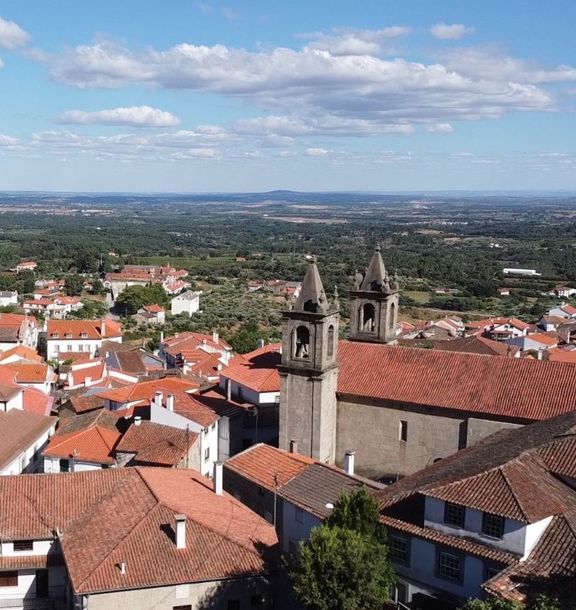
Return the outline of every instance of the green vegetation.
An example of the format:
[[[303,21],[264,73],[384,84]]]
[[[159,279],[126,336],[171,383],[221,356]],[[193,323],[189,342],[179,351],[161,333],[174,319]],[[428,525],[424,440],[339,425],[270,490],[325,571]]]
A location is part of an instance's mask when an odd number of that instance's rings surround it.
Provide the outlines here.
[[[574,610],[575,606],[571,603],[565,604],[560,602],[556,599],[545,595],[540,595],[532,602],[527,605],[518,604],[514,602],[494,599],[486,600],[470,600],[463,605],[460,610]]]
[[[146,286],[136,285],[130,286],[123,290],[116,301],[117,309],[126,316],[133,315],[141,308],[146,305],[157,304],[164,307],[169,307],[170,303],[168,296],[161,285],[156,285]]]
[[[289,574],[294,592],[308,610],[357,610],[361,608],[379,608],[388,597],[395,578],[389,562],[384,531],[380,524],[377,502],[364,488],[357,492],[343,497],[335,506],[332,514],[323,525],[313,529],[309,539],[300,543],[297,555],[287,561]]]

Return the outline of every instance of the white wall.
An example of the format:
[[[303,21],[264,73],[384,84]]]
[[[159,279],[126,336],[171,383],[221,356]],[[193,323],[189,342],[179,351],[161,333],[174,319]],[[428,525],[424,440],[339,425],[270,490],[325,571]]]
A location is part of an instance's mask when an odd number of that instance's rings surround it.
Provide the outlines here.
[[[93,357],[102,344],[102,339],[67,339],[62,337],[55,339],[48,337],[47,340],[47,361],[58,357],[58,352],[85,352],[90,353],[90,356]]]
[[[264,405],[278,404],[280,397],[280,391],[274,392],[264,392],[260,393],[225,377],[225,371],[223,371],[220,378],[219,387],[225,394],[227,390],[227,383],[231,383],[231,394],[232,398],[241,402],[246,402],[257,406]],[[241,389],[241,397],[240,394],[240,387]]]
[[[174,315],[185,313],[190,316],[194,313],[199,312],[199,296],[193,299],[183,298],[177,296],[171,300],[171,313]]]
[[[527,524],[511,519],[505,519],[504,526],[504,534],[501,540],[486,536],[482,532],[482,511],[470,508],[466,508],[464,529],[444,524],[444,502],[438,499],[426,497],[425,502],[425,526],[456,536],[465,536],[487,545],[524,556],[527,548],[534,545],[549,521],[545,524],[541,521],[539,525],[530,530],[530,536],[527,540]]]
[[[23,410],[23,392],[24,391],[20,390],[6,402],[0,403],[0,410],[7,412],[12,409],[16,409]]]
[[[60,468],[60,458],[45,456],[43,464],[44,472],[47,473],[58,473],[63,472]],[[70,467],[69,472],[78,472],[96,470],[102,469],[102,465],[74,460],[73,469],[71,464]]]
[[[212,477],[213,473],[214,464],[218,459],[218,426],[219,422],[218,421],[203,430],[200,440],[200,447],[201,467],[200,471],[203,475]],[[209,457],[207,461],[205,458],[205,452],[208,448],[209,452]]]
[[[290,551],[290,542],[297,543],[301,540],[307,540],[312,529],[321,524],[321,520],[317,517],[310,514],[305,511],[300,511],[301,522],[297,521],[298,508],[293,504],[285,500],[278,499],[278,503],[282,502],[282,527],[280,533],[282,548],[284,552]]]

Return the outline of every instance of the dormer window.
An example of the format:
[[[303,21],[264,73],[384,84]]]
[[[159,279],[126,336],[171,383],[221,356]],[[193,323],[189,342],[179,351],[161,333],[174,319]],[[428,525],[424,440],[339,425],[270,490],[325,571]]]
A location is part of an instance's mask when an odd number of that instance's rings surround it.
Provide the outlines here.
[[[457,504],[447,502],[445,503],[444,518],[444,523],[450,525],[462,528],[464,528],[465,522],[465,507]]]
[[[87,338],[87,333],[83,331],[84,332],[80,332],[80,337],[83,338]]]
[[[51,333],[51,338],[58,339],[59,337],[59,333],[55,332],[53,333]]]
[[[505,521],[503,517],[501,516],[488,513],[484,512],[482,519],[482,533],[487,536],[493,538],[498,539],[502,539],[504,534],[504,525]]]
[[[64,336],[66,337],[64,338],[72,338],[72,333],[68,332],[66,332]]]

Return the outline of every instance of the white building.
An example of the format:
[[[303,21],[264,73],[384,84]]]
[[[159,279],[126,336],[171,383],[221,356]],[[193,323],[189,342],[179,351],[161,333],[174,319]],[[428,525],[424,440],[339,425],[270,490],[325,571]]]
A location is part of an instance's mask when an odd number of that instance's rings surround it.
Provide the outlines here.
[[[6,307],[12,305],[16,305],[18,302],[18,291],[0,291],[0,307]]]
[[[46,339],[47,349],[47,360],[57,359],[64,362],[71,354],[80,353],[88,353],[91,358],[95,356],[105,340],[121,343],[123,338],[120,323],[107,319],[101,320],[48,320],[47,325],[47,335]]]
[[[542,274],[533,269],[511,268],[504,268],[502,272],[506,275],[510,275],[533,276],[539,276]]]
[[[200,296],[202,292],[187,291],[171,299],[171,311],[172,315],[178,315],[183,313],[190,316],[199,311],[200,305]]]

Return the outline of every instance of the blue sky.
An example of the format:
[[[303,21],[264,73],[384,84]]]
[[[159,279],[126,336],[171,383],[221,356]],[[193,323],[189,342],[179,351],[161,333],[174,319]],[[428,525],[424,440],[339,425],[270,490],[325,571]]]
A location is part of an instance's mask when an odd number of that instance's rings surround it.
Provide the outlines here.
[[[51,3],[28,0],[0,0],[0,190],[125,191],[260,191],[274,189],[321,190],[576,190],[576,1],[486,0],[331,0],[157,1],[145,0],[60,0]]]

